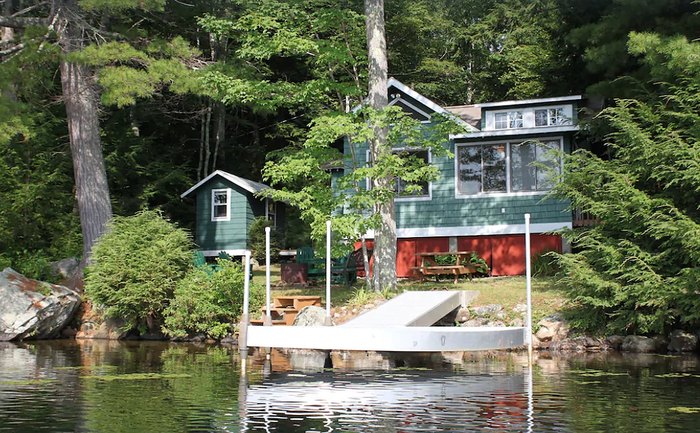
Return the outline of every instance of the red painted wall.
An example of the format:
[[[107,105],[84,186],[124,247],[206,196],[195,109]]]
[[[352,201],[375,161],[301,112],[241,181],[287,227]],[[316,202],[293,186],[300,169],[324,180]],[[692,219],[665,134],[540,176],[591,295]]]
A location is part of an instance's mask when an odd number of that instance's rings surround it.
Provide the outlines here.
[[[495,235],[487,236],[457,237],[457,248],[461,251],[476,251],[487,263],[491,269],[491,275],[496,276],[519,275],[525,274],[525,244],[524,235]],[[427,252],[449,252],[449,237],[435,237],[433,238],[407,238],[397,240],[397,257],[396,268],[398,277],[415,277],[411,268],[416,266],[416,253]],[[531,251],[532,257],[544,252],[551,251],[561,252],[561,239],[559,235],[533,234],[531,238]],[[372,241],[368,241],[368,249],[373,247]],[[359,248],[361,243],[357,242],[354,247]]]

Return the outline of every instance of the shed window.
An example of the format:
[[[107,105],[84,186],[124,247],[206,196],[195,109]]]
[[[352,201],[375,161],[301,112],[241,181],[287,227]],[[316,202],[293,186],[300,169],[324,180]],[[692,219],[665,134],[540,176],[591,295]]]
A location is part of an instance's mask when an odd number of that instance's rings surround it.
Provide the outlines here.
[[[230,189],[213,189],[212,192],[212,221],[230,221],[230,202],[231,198]]]

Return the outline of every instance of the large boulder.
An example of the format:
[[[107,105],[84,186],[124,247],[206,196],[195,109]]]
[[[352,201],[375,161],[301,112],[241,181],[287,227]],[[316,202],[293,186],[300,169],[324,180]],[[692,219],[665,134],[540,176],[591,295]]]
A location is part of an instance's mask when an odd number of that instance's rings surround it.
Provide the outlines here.
[[[293,323],[293,326],[324,326],[326,323],[326,309],[316,306],[306,306],[301,309],[297,315]]]
[[[28,278],[10,268],[6,268],[0,274],[0,341],[55,338],[59,335],[62,329],[72,318],[79,306],[81,301],[78,292],[63,286],[46,283]]]
[[[537,330],[536,335],[539,340],[543,342],[550,341],[556,341],[561,340],[567,337],[569,333],[569,329],[568,325],[564,319],[557,315],[552,315],[541,320],[536,327]]]
[[[667,342],[664,338],[658,337],[650,337],[634,335],[630,335],[625,337],[621,346],[621,350],[624,352],[641,353],[655,353],[663,351],[666,348]]]
[[[671,332],[669,339],[669,343],[667,347],[669,352],[692,352],[696,350],[698,346],[698,336],[694,334],[686,332],[682,330],[675,330]]]

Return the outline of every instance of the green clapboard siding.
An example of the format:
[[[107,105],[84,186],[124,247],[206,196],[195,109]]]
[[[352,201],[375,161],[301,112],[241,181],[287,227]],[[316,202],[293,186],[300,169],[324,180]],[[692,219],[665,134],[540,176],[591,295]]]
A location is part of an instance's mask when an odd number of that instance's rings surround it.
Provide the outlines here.
[[[247,236],[248,228],[256,215],[264,214],[264,206],[251,193],[220,177],[215,177],[197,190],[196,227],[195,241],[201,250],[220,250],[247,249]],[[223,188],[231,188],[231,216],[230,221],[211,221],[211,190]]]
[[[432,228],[524,224],[523,215],[530,212],[533,223],[564,223],[571,222],[571,212],[567,210],[568,202],[563,200],[545,199],[545,195],[513,195],[466,197],[455,197],[455,158],[433,158],[431,163],[440,167],[441,177],[432,183],[432,199],[416,200],[396,199],[396,214],[397,228]],[[356,146],[355,154],[361,159],[358,164],[365,164],[366,146]],[[570,148],[570,139],[564,137],[564,149],[567,153]],[[349,145],[346,140],[345,147],[346,155],[350,154]],[[454,155],[454,143],[448,143],[450,150]],[[352,165],[347,162],[346,171]],[[473,141],[495,141],[495,139]],[[516,138],[508,138],[512,141]]]

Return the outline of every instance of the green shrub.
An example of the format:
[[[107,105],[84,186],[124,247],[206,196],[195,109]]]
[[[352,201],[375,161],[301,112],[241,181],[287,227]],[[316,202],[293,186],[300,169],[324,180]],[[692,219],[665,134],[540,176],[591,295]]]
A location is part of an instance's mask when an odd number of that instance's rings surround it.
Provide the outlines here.
[[[192,266],[192,242],[188,233],[168,221],[157,211],[143,211],[133,216],[123,217],[114,217],[108,225],[108,230],[101,236],[93,247],[91,263],[85,270],[85,294],[93,303],[102,308],[108,316],[125,319],[127,327],[138,327],[142,330],[146,324],[150,330],[154,330],[157,323],[162,317],[162,312],[167,305],[177,284]]]
[[[271,227],[270,240],[270,250],[271,262],[277,262],[279,258],[279,252],[282,248],[283,243],[282,236],[279,230],[272,226],[272,221],[267,220],[265,217],[257,217],[250,226],[248,234],[250,248],[252,253],[252,257],[256,259],[260,264],[265,262],[266,243],[265,236],[265,227]]]
[[[217,259],[218,271],[211,273],[207,268],[199,267],[192,269],[177,286],[175,292],[173,300],[164,312],[165,322],[163,330],[166,335],[181,337],[194,333],[203,333],[214,338],[220,338],[232,332],[232,324],[237,322],[242,312],[244,281],[244,273],[241,265],[227,260]],[[251,289],[251,311],[258,311],[264,303],[264,291],[256,287]]]
[[[543,253],[537,254],[534,258],[532,262],[532,272],[533,276],[555,276],[560,270],[556,253],[549,251]]]
[[[490,269],[485,259],[479,256],[476,252],[472,252],[469,261],[470,264],[474,265],[476,269],[476,273],[479,275],[487,275],[490,273]]]

